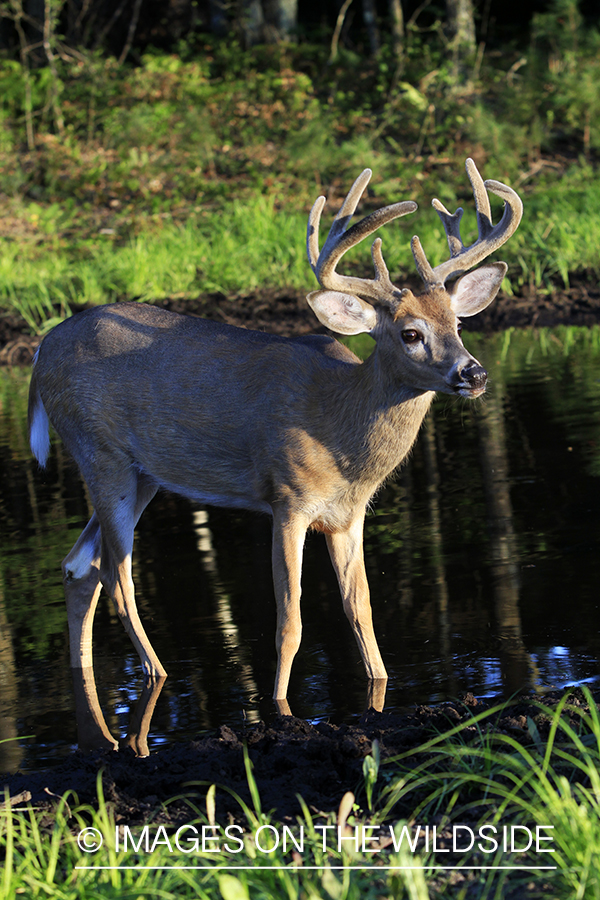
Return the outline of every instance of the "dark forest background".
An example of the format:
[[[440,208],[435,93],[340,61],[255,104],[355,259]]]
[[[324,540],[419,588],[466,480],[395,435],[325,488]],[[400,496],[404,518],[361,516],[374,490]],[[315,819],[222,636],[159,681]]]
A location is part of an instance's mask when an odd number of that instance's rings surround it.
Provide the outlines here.
[[[39,65],[47,59],[50,34],[59,33],[68,47],[74,50],[101,50],[120,59],[134,61],[149,47],[175,53],[184,41],[189,48],[207,36],[236,38],[243,47],[286,40],[328,42],[334,37],[349,49],[374,54],[389,42],[401,54],[407,29],[432,30],[444,41],[450,53],[467,53],[483,42],[494,49],[509,43],[524,46],[529,39],[532,18],[550,10],[565,18],[564,28],[575,5],[588,25],[597,24],[600,14],[596,0],[585,0],[581,3],[507,0],[398,0],[238,0],[4,0],[0,5],[0,48],[15,55],[27,51]]]
[[[529,39],[532,17],[551,10],[568,17],[572,2],[553,3],[546,0],[505,0],[396,0],[216,0],[48,0],[4,0],[0,5],[0,45],[4,51],[18,53],[24,37],[30,53],[41,63],[47,48],[48,25],[63,36],[66,46],[81,50],[101,50],[124,60],[135,61],[149,46],[169,52],[177,51],[182,41],[190,45],[208,35],[237,38],[244,47],[287,40],[304,41],[329,41],[337,26],[341,31],[340,40],[348,48],[373,53],[392,40],[399,52],[407,28],[431,29],[442,34],[451,50],[453,43],[467,49],[476,41],[498,47],[510,42],[525,45]],[[600,15],[596,0],[585,0],[577,5],[584,20],[593,26]]]

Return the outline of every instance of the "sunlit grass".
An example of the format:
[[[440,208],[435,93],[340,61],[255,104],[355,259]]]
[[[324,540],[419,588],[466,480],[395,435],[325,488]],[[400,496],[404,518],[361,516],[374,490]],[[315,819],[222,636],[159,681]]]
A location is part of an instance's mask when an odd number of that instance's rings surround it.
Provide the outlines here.
[[[16,896],[62,900],[84,898],[219,898],[226,900],[247,900],[251,897],[274,898],[331,898],[335,900],[356,900],[405,895],[415,900],[425,900],[429,897],[424,872],[418,868],[421,860],[404,850],[386,855],[379,870],[373,867],[373,859],[353,849],[337,851],[334,841],[323,850],[323,833],[317,830],[317,820],[304,803],[303,814],[287,833],[305,833],[302,857],[291,839],[284,853],[280,845],[270,850],[284,827],[262,811],[250,761],[245,755],[252,800],[250,807],[236,795],[245,826],[234,826],[235,836],[191,846],[188,838],[205,830],[208,835],[227,833],[214,823],[215,786],[210,786],[203,810],[189,799],[190,828],[182,828],[180,846],[176,845],[174,829],[165,829],[159,834],[159,825],[152,823],[148,845],[141,839],[142,827],[131,827],[130,832],[138,842],[134,848],[130,839],[125,850],[122,830],[118,841],[113,813],[103,797],[101,776],[97,781],[98,809],[79,804],[71,793],[59,799],[51,818],[32,809],[12,811],[7,796],[0,810],[0,856],[5,861],[0,879],[0,900],[12,900]],[[337,814],[318,816],[318,825],[328,828],[354,826],[353,795],[347,794]],[[91,841],[102,835],[102,847],[96,852],[83,852],[77,841],[80,831],[92,828]],[[410,866],[418,869],[388,868]]]
[[[159,897],[244,898],[348,898],[410,897],[414,900],[442,897],[463,897],[468,883],[479,899],[503,896],[503,885],[545,884],[553,896],[561,898],[596,898],[600,891],[600,718],[590,693],[583,687],[583,701],[566,695],[553,711],[542,704],[521,740],[489,726],[502,707],[480,713],[397,758],[379,759],[376,746],[364,766],[364,785],[356,787],[373,811],[365,818],[351,793],[345,795],[336,813],[315,813],[301,800],[302,813],[287,833],[304,838],[301,854],[291,839],[285,848],[274,837],[282,834],[282,824],[263,810],[249,758],[245,757],[251,799],[249,805],[226,788],[211,786],[204,801],[187,798],[191,829],[176,848],[174,828],[165,828],[157,841],[159,819],[149,825],[149,844],[140,843],[141,825],[129,829],[139,844],[125,848],[122,829],[117,846],[114,817],[98,779],[98,809],[79,804],[71,794],[59,799],[51,818],[32,809],[11,811],[7,800],[0,812],[0,854],[5,862],[0,879],[0,900],[22,895],[34,898]],[[357,849],[351,839],[339,850],[334,839],[323,844],[323,827],[352,829],[359,825],[393,827],[397,841],[403,827],[436,823],[439,830],[466,821],[475,832],[480,826],[542,826],[546,855],[511,852],[501,847],[486,855],[476,848],[460,860],[426,848],[412,853],[405,841],[397,851],[391,846],[374,856]],[[219,791],[231,794],[240,806],[238,836],[203,846],[186,843],[191,835],[216,828]],[[101,833],[104,843],[99,851],[85,854],[77,844],[77,833],[91,826]],[[433,867],[450,864],[473,867],[467,883]],[[397,820],[398,803],[413,813]],[[533,860],[525,871],[518,868]]]
[[[43,242],[20,245],[5,240],[0,243],[0,307],[18,312],[32,330],[45,329],[59,317],[67,316],[73,304],[96,304],[126,299],[159,300],[168,297],[194,297],[203,292],[223,292],[254,291],[262,287],[300,287],[311,283],[312,275],[304,256],[305,224],[301,216],[280,213],[268,197],[258,196],[245,204],[234,202],[225,214],[216,214],[210,219],[194,217],[183,225],[171,222],[161,224],[151,223],[137,235],[120,242],[104,235],[94,242],[73,243],[70,247],[45,246]]]
[[[386,766],[404,768],[401,775],[392,775],[379,797],[381,816],[389,816],[396,804],[413,796],[418,797],[414,815],[420,821],[436,816],[453,823],[478,819],[478,824],[542,826],[544,836],[551,835],[553,841],[541,845],[555,852],[546,852],[545,864],[556,866],[556,871],[537,875],[551,883],[554,897],[597,898],[600,894],[600,721],[596,705],[589,691],[583,686],[584,704],[565,695],[555,710],[538,703],[539,714],[528,722],[528,741],[519,741],[509,734],[486,728],[487,720],[500,709],[488,711],[433,739],[417,750],[386,761]],[[498,853],[493,861],[506,865],[514,861],[505,853]],[[544,720],[549,725],[547,737],[542,739],[537,723]]]
[[[128,299],[159,301],[167,297],[194,298],[206,292],[251,293],[264,288],[314,290],[316,283],[305,255],[306,210],[294,208],[294,203],[279,205],[272,196],[256,194],[205,214],[193,213],[183,224],[167,219],[146,218],[137,220],[131,237],[115,233],[79,238],[76,224],[67,217],[69,238],[60,237],[57,217],[37,216],[46,231],[54,226],[55,232],[35,241],[0,240],[0,308],[17,312],[32,331],[45,331],[78,304],[96,304]],[[600,271],[600,179],[569,191],[564,179],[555,189],[526,197],[524,218],[515,236],[496,254],[509,263],[509,276],[504,289],[516,291],[526,283],[545,290],[552,282],[568,286],[570,274],[579,271]],[[440,223],[424,196],[417,213],[390,224],[381,232],[385,257],[393,278],[399,283],[415,273],[409,242],[412,234],[418,233],[433,266],[448,256],[445,237]],[[370,278],[369,241],[350,251],[346,265]],[[467,243],[474,239],[474,214],[469,205],[464,216],[464,238]],[[322,228],[322,245],[334,211],[326,207]]]

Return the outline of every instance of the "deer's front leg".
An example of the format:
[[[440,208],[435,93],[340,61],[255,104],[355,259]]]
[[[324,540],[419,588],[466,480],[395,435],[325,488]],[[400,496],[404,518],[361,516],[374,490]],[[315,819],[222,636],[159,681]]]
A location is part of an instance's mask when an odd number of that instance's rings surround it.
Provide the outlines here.
[[[351,625],[369,678],[375,680],[388,678],[378,646],[373,627],[369,588],[364,565],[363,540],[364,512],[352,524],[347,531],[326,535],[328,549],[338,580],[342,597],[344,611]]]
[[[302,554],[307,527],[307,522],[297,520],[281,514],[275,514],[273,522],[273,535],[272,558],[274,585],[277,607],[277,624],[276,643],[278,662],[273,696],[276,701],[286,699],[292,663],[300,644],[302,629],[300,611]]]

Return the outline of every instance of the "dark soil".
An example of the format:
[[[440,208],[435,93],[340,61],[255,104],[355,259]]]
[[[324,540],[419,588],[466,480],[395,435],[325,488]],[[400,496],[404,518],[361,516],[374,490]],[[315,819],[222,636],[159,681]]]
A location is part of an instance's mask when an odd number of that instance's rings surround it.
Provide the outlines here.
[[[0,777],[0,788],[7,786],[14,806],[31,801],[38,808],[47,809],[50,814],[60,795],[72,790],[81,802],[96,805],[97,774],[101,771],[105,799],[111,803],[117,824],[137,825],[148,821],[177,827],[198,815],[183,798],[164,803],[182,795],[192,799],[197,809],[205,808],[204,799],[209,784],[217,784],[217,820],[246,822],[239,804],[221,785],[234,792],[253,808],[244,765],[243,747],[246,743],[264,812],[273,810],[276,821],[293,823],[302,810],[296,796],[301,795],[314,815],[336,811],[345,792],[352,791],[361,807],[365,807],[362,770],[364,758],[371,753],[374,739],[378,741],[382,761],[417,749],[426,741],[460,724],[462,741],[475,741],[483,731],[509,735],[524,744],[534,745],[529,722],[534,721],[543,742],[549,731],[549,716],[541,711],[531,695],[520,697],[475,726],[469,721],[490,707],[469,693],[459,702],[446,703],[437,707],[423,706],[401,713],[368,711],[357,725],[312,724],[292,716],[280,716],[239,733],[223,725],[212,735],[163,747],[144,758],[135,756],[133,750],[76,752],[52,769]],[[580,717],[572,709],[587,707],[581,690],[571,689],[565,714],[578,732]],[[544,696],[544,705],[553,709],[564,694],[554,691]],[[394,809],[394,818],[409,816],[417,801],[411,795],[410,807]],[[424,759],[423,751],[410,755],[403,764],[411,768]],[[398,771],[399,762],[390,762],[388,772]]]
[[[468,321],[469,330],[491,332],[513,327],[568,325],[588,326],[600,322],[600,286],[591,275],[584,274],[573,278],[569,291],[557,288],[548,294],[539,294],[533,289],[525,289],[521,295],[509,297],[500,295],[488,309]],[[202,316],[235,325],[288,336],[322,331],[307,303],[304,292],[292,290],[264,290],[257,294],[229,296],[218,294],[203,295],[193,300],[174,299],[159,302],[163,307],[184,313]],[[0,365],[29,365],[40,338],[30,334],[23,320],[15,314],[0,315]]]

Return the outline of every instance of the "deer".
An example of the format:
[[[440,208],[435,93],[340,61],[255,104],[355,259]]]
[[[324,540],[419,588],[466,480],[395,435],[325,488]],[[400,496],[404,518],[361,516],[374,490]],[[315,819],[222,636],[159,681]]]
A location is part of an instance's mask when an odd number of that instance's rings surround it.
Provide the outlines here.
[[[29,444],[40,466],[45,467],[50,449],[49,422],[78,466],[93,505],[93,515],[62,564],[72,668],[92,667],[92,621],[103,585],[138,654],[147,680],[167,675],[146,634],[136,608],[132,569],[133,533],[140,516],[160,488],[202,504],[254,510],[272,517],[272,566],[276,611],[277,664],[273,698],[285,702],[293,660],[301,644],[301,576],[303,549],[308,530],[323,532],[338,582],[344,611],[353,631],[369,682],[387,683],[387,674],[375,635],[363,550],[363,522],[372,497],[408,456],[436,392],[472,399],[484,394],[488,374],[462,343],[460,319],[478,314],[494,300],[508,267],[503,261],[475,267],[506,242],[517,229],[524,208],[517,192],[499,181],[483,180],[471,158],[465,162],[475,201],[479,237],[467,247],[460,236],[461,207],[452,215],[438,199],[432,201],[446,233],[450,258],[432,268],[416,235],[410,246],[424,290],[419,294],[392,284],[378,236],[371,247],[375,278],[338,274],[337,267],[345,253],[382,226],[417,209],[410,199],[375,210],[349,225],[373,172],[366,168],[355,181],[335,217],[323,247],[319,251],[319,225],[326,198],[318,197],[308,217],[307,256],[319,286],[306,297],[319,322],[337,335],[370,334],[375,341],[373,353],[363,362],[329,333],[284,337],[174,312],[140,302],[120,302],[87,309],[62,322],[44,337],[34,358],[28,406]],[[488,191],[505,202],[500,222],[493,225]]]

